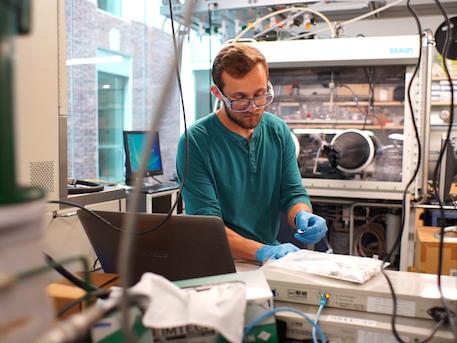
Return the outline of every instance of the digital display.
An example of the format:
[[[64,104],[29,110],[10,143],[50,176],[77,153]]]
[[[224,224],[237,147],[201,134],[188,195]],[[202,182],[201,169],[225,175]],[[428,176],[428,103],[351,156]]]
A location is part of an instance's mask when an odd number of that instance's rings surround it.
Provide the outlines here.
[[[147,132],[133,131],[135,132],[125,132],[126,156],[128,160],[127,167],[128,168],[127,173],[131,174],[135,173],[139,170],[145,146],[147,136]],[[146,175],[158,175],[162,174],[162,166],[158,133],[155,133],[149,155],[146,171]]]

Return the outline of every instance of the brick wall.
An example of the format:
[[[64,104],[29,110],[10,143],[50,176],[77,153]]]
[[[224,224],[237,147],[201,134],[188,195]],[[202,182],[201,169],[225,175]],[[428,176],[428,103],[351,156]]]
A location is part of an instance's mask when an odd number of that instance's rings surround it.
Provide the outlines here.
[[[171,36],[155,28],[136,22],[120,19],[98,10],[94,2],[86,0],[66,0],[67,54],[69,59],[95,57],[98,49],[110,50],[121,55],[130,57],[132,61],[132,129],[141,130],[148,128],[153,108],[158,102],[158,94],[164,82],[167,66],[173,58],[174,53]],[[98,165],[97,134],[98,130],[96,68],[95,64],[68,66],[68,155],[69,177],[86,178],[97,178]],[[165,108],[159,127],[164,175],[158,179],[167,180],[175,171],[175,161],[177,142],[179,137],[180,105],[178,89],[175,82]],[[120,36],[118,47],[113,48],[112,39],[110,44],[110,36],[114,33]]]

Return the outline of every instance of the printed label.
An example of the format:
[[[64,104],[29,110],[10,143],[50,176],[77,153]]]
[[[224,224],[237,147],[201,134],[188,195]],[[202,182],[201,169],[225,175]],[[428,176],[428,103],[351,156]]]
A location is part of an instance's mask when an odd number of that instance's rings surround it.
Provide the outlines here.
[[[287,292],[287,297],[290,298],[303,299],[307,299],[307,291],[294,289],[288,289]]]
[[[393,302],[391,298],[371,297],[367,297],[367,311],[369,312],[391,314],[393,307]],[[416,308],[414,301],[397,300],[397,314],[404,316],[414,316]]]
[[[355,325],[371,327],[376,327],[376,321],[357,318],[348,317],[344,316],[337,316],[331,315],[326,317],[326,321],[330,321],[340,323]]]
[[[394,336],[390,333],[382,333],[363,330],[358,330],[357,335],[357,343],[368,343],[366,342],[375,343],[395,343],[397,342]],[[401,336],[400,336],[404,342],[408,342],[410,341],[409,337]]]

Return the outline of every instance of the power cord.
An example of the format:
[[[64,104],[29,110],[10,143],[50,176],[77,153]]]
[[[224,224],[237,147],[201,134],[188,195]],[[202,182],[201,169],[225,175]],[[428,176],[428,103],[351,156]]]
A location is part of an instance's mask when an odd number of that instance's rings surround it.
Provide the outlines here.
[[[102,268],[101,267],[97,268],[96,268],[98,261],[99,263],[99,258],[97,257],[94,262],[92,267],[90,271],[93,272],[98,270]]]
[[[436,166],[435,167],[433,175],[433,185],[434,193],[440,208],[440,212],[442,219],[441,224],[437,273],[438,277],[437,283],[442,305],[445,311],[453,333],[457,342],[457,333],[456,314],[451,311],[447,302],[443,294],[441,278],[443,262],[444,241],[445,231],[445,217],[442,200],[440,197],[437,184],[440,166],[448,144],[450,144],[450,136],[453,124],[454,112],[454,89],[452,79],[449,72],[446,61],[447,52],[451,43],[454,39],[452,36],[452,26],[448,17],[447,13],[439,0],[435,0],[435,2],[445,20],[447,28],[445,38],[446,36],[444,47],[442,52],[443,60],[443,67],[445,71],[450,88],[450,109],[449,122],[447,130],[445,142],[441,148]]]
[[[418,29],[420,41],[419,42],[419,57],[417,62],[411,79],[408,85],[408,103],[409,107],[418,148],[418,161],[414,172],[403,192],[402,203],[402,215],[401,228],[394,245],[391,250],[386,256],[383,261],[384,264],[391,256],[399,244],[401,239],[405,224],[406,198],[408,190],[418,173],[421,161],[421,149],[420,140],[411,101],[412,96],[411,95],[412,83],[416,76],[419,69],[422,55],[422,30],[420,22],[416,13],[410,5],[410,0],[407,0],[407,7],[415,20]],[[391,321],[392,332],[396,340],[402,343],[404,342],[400,336],[396,328],[397,308],[398,304],[397,299],[393,285],[390,279],[383,268],[380,269],[387,282],[392,295],[393,307]],[[447,315],[450,320],[451,326],[453,322],[450,312],[442,293],[441,284],[441,275],[442,253],[443,246],[442,239],[444,235],[441,235],[440,244],[439,269],[438,276],[438,286],[443,304]],[[440,320],[427,338],[421,342],[429,342],[444,321]],[[440,152],[439,164],[444,153],[445,144]],[[451,115],[453,114],[453,99],[451,99]],[[451,117],[448,132],[449,132],[452,125],[453,118]],[[438,198],[442,212],[444,212],[439,197]],[[445,69],[450,80],[450,77],[445,63]],[[441,4],[436,0],[437,5],[442,8]],[[451,87],[451,97],[453,97],[453,91]],[[444,8],[442,12],[446,19]],[[453,328],[454,334],[457,339],[457,336]],[[450,81],[451,86],[452,88],[452,82]],[[445,40],[448,42],[449,38]],[[436,181],[436,174],[434,178]],[[447,43],[445,47],[447,49]]]
[[[94,211],[74,202],[69,201],[65,200],[51,200],[47,203],[57,204],[61,204],[73,207],[76,207],[88,213],[98,220],[102,221],[106,225],[111,229],[116,231],[125,233],[125,230],[116,226],[106,219]],[[144,231],[132,233],[135,235],[144,235],[154,231],[164,224],[171,216],[171,214],[176,206],[177,202],[176,200],[174,204],[170,211],[164,219],[160,223],[153,227]],[[94,264],[95,267],[96,260]]]
[[[368,117],[370,114],[371,110],[373,106],[374,100],[374,87],[372,78],[369,73],[366,67],[363,67],[363,70],[365,74],[368,81],[369,87],[369,100],[366,113],[363,124],[362,130],[365,130],[367,122]]]
[[[415,135],[417,146],[417,164],[412,175],[404,189],[402,197],[402,212],[400,229],[394,244],[389,252],[385,256],[381,268],[381,272],[388,284],[391,293],[393,305],[392,307],[391,324],[392,333],[397,341],[401,343],[404,343],[397,330],[396,325],[398,302],[396,294],[392,283],[384,268],[384,264],[389,261],[393,253],[399,245],[401,240],[405,224],[406,200],[408,191],[418,174],[420,168],[422,156],[421,153],[421,143],[416,121],[414,115],[414,110],[412,104],[412,84],[418,73],[422,58],[422,28],[418,17],[416,13],[410,5],[410,0],[407,0],[407,7],[414,19],[417,27],[419,40],[418,44],[419,48],[419,55],[411,78],[408,84],[407,90],[408,98],[408,104],[410,111],[411,119]],[[435,334],[432,332],[430,336],[431,337]]]
[[[61,275],[76,286],[88,292],[89,293],[99,290],[99,288],[81,279],[69,271],[61,264],[60,264],[54,260],[51,256],[46,253],[43,252],[46,262],[49,266],[53,268]]]
[[[98,289],[94,291],[86,294],[70,302],[60,309],[57,314],[57,318],[60,318],[67,313],[67,312],[83,302],[91,301],[90,300],[95,297],[103,299],[109,296],[109,295],[111,291],[108,289]]]
[[[211,68],[212,62],[212,12],[214,8],[215,4],[214,3],[210,3],[209,5],[208,3],[208,18],[209,34],[208,41],[209,55],[208,53],[209,65],[208,71],[209,77],[209,86],[211,86],[212,82],[212,66]],[[207,112],[210,112],[212,108],[212,98],[210,90],[209,93],[209,111]],[[170,10],[170,17],[174,16],[172,14]]]

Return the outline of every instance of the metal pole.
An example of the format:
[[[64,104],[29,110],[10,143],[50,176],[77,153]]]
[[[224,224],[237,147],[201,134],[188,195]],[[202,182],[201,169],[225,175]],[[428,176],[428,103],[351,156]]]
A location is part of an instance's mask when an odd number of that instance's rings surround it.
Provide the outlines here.
[[[421,95],[422,101],[422,131],[423,143],[421,148],[422,150],[422,185],[421,194],[419,202],[424,203],[428,197],[428,174],[429,168],[428,168],[430,144],[430,127],[431,105],[432,68],[433,56],[433,50],[435,43],[433,32],[427,29],[423,33],[424,36],[423,41],[423,46],[425,49],[424,59],[425,59],[424,63],[425,71],[423,75],[423,94]]]

